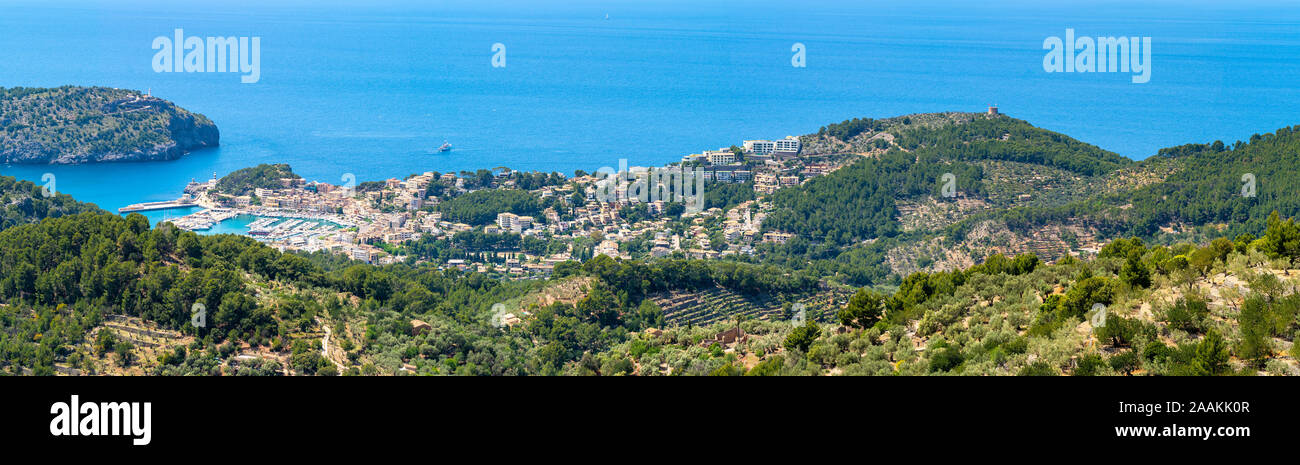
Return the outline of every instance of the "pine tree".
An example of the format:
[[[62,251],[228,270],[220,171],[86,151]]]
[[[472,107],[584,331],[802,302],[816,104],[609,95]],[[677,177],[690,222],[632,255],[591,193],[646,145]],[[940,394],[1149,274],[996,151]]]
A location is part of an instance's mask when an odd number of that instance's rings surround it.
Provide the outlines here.
[[[1131,286],[1139,288],[1144,288],[1149,286],[1151,282],[1150,275],[1150,271],[1146,265],[1141,261],[1141,255],[1136,251],[1129,254],[1125,265],[1120,273],[1120,278],[1125,282]]]
[[[1228,367],[1229,354],[1227,344],[1216,330],[1210,330],[1202,341],[1196,346],[1193,365],[1198,375],[1217,375],[1223,373]]]

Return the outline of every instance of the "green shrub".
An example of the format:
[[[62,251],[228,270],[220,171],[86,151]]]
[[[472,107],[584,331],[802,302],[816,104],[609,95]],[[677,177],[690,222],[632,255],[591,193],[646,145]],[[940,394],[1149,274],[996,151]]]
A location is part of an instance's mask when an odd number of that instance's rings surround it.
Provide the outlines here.
[[[1060,374],[1057,368],[1046,362],[1038,361],[1023,367],[1017,374],[1017,376],[1059,376]]]
[[[1106,366],[1106,361],[1098,354],[1094,353],[1090,353],[1079,358],[1077,366],[1073,373],[1076,376],[1095,376],[1099,374],[1102,368]]]
[[[1210,314],[1207,302],[1199,297],[1180,298],[1172,305],[1163,311],[1161,317],[1172,328],[1190,332],[1202,332],[1204,321]]]

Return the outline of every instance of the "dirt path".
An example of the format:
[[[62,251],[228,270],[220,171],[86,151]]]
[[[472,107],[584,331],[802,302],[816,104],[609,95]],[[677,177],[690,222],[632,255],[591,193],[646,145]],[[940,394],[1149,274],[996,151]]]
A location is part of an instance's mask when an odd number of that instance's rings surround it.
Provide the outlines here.
[[[324,323],[319,317],[315,320],[324,329],[324,335],[322,339],[322,356],[335,364],[341,375],[345,369],[344,365],[331,356],[329,349],[330,345],[331,329],[329,325]]]

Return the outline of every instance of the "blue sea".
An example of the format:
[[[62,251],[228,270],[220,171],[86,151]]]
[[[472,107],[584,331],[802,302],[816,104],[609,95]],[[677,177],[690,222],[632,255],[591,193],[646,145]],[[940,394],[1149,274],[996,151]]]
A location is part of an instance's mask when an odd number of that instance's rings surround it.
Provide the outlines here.
[[[97,85],[145,90],[212,118],[221,130],[221,147],[192,153],[177,161],[66,166],[0,166],[0,173],[39,182],[43,173],[55,173],[57,189],[112,210],[131,203],[175,199],[187,183],[261,163],[287,163],[307,179],[340,184],[347,173],[365,182],[427,171],[444,172],[498,167],[570,173],[607,166],[664,164],[688,154],[755,139],[815,132],[823,124],[856,117],[885,117],[919,112],[980,111],[996,103],[1002,112],[1139,160],[1163,147],[1219,139],[1230,142],[1300,122],[1300,9],[1292,2],[1238,1],[1224,7],[1210,2],[979,2],[565,1],[363,2],[313,1],[88,1],[10,0],[0,3],[0,86]],[[244,84],[232,73],[154,73],[152,41],[180,27],[191,36],[260,36],[261,82]],[[1043,70],[1044,38],[1064,35],[1068,27],[1080,35],[1152,37],[1151,82],[1135,85],[1125,73],[1048,73]],[[793,43],[805,44],[806,68],[791,67]],[[506,45],[506,67],[491,66],[494,43]],[[448,153],[435,151],[444,140],[456,147]]]

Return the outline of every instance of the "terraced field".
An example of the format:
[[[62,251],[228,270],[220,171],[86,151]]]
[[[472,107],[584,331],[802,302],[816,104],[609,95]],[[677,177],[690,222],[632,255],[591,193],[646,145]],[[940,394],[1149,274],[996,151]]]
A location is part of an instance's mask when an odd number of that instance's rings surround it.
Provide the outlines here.
[[[805,304],[807,318],[825,322],[834,317],[834,310],[847,302],[850,292],[838,289],[828,289],[821,292],[799,296],[780,296],[769,294],[746,296],[719,286],[702,291],[690,292],[673,291],[650,297],[662,308],[667,324],[681,326],[690,325],[701,326],[728,320],[738,315],[760,320],[772,320],[785,318],[783,307],[786,302]]]
[[[108,315],[101,326],[91,330],[84,344],[84,351],[87,355],[93,352],[93,342],[99,331],[111,331],[117,339],[129,342],[134,346],[133,354],[136,360],[130,367],[118,367],[114,354],[94,359],[97,374],[122,375],[137,375],[146,374],[157,362],[158,356],[179,346],[185,346],[193,341],[193,337],[183,335],[176,331],[161,329],[136,317],[130,317],[118,315]],[[56,365],[56,371],[62,374],[72,375],[83,374],[80,367]]]

